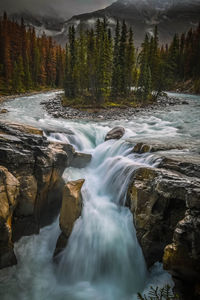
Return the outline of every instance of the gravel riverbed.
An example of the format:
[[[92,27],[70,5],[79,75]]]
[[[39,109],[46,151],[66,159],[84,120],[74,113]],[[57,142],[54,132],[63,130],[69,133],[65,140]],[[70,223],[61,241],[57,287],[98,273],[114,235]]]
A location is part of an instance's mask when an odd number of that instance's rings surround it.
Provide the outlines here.
[[[54,98],[50,100],[41,102],[41,105],[43,105],[49,114],[56,118],[63,117],[61,118],[69,119],[104,120],[128,119],[131,119],[134,115],[142,113],[149,113],[155,110],[166,108],[170,106],[188,104],[186,101],[177,97],[169,97],[167,94],[159,98],[156,103],[143,107],[139,107],[135,108],[131,107],[122,108],[116,107],[104,109],[84,110],[74,108],[70,107],[63,107],[61,103],[62,94],[59,94]]]

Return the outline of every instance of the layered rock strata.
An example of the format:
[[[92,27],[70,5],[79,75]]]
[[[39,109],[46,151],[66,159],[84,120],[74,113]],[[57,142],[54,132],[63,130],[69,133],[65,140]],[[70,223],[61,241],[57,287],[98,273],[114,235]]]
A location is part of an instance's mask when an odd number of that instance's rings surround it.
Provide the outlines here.
[[[0,228],[1,235],[0,240],[0,268],[10,265],[16,262],[13,250],[13,243],[23,236],[35,234],[39,233],[39,229],[43,226],[50,224],[58,214],[60,210],[62,201],[62,196],[65,183],[62,177],[65,168],[70,166],[77,167],[83,167],[91,160],[91,156],[81,153],[76,153],[74,149],[70,144],[66,144],[54,142],[49,142],[43,134],[42,130],[27,125],[5,122],[0,124],[0,169],[1,187],[0,191],[1,195]]]

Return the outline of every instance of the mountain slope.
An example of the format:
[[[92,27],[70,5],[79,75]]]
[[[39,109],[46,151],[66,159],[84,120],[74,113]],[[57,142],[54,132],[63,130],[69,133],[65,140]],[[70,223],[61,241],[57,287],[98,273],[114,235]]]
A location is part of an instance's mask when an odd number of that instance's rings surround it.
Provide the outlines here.
[[[23,18],[24,22],[27,27],[29,26],[34,27],[37,35],[39,36],[43,34],[44,32],[47,36],[51,36],[53,37],[62,33],[64,20],[60,19],[50,16],[46,16],[34,15],[27,11],[26,12],[16,13],[9,16],[12,20],[19,22],[21,22],[21,18]]]
[[[146,33],[152,34],[154,26],[158,25],[161,43],[165,43],[169,41],[175,33],[181,33],[188,30],[189,28],[197,25],[200,20],[200,0],[166,0],[118,0],[111,5],[104,9],[90,13],[78,15],[71,18],[71,19],[64,23],[62,34],[57,36],[58,40],[62,37],[63,41],[67,38],[67,34],[69,26],[74,25],[79,30],[82,28],[88,28],[93,27],[97,19],[100,18],[107,17],[109,21],[109,25],[113,30],[116,23],[116,19],[122,20],[125,19],[128,24],[133,27],[136,43],[138,47],[143,40],[145,32]]]
[[[13,15],[13,19],[20,20],[21,16],[23,16],[26,25],[34,26],[38,35],[41,35],[44,31],[47,36],[51,36],[59,43],[64,46],[67,40],[68,34],[68,30],[71,25],[74,25],[77,31],[94,27],[97,19],[106,17],[108,19],[110,28],[114,32],[117,19],[121,20],[126,20],[127,24],[133,28],[136,46],[140,46],[144,38],[145,33],[153,34],[154,26],[158,25],[160,40],[161,43],[166,43],[170,41],[175,33],[181,33],[186,31],[192,27],[196,27],[200,19],[200,0],[119,0],[104,9],[75,16],[65,22],[54,17],[44,16],[34,16],[27,12],[22,14]]]

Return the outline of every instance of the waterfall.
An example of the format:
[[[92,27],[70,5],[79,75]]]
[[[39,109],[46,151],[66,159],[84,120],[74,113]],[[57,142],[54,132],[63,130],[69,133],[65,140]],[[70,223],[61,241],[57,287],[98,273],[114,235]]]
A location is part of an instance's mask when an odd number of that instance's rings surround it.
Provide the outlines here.
[[[58,266],[57,273],[60,282],[77,286],[78,283],[88,283],[102,292],[103,287],[105,295],[103,299],[117,299],[121,300],[130,297],[135,297],[137,293],[143,291],[148,279],[148,273],[142,252],[137,240],[136,233],[133,223],[133,217],[129,209],[125,206],[127,189],[134,171],[141,166],[155,166],[157,162],[155,157],[148,155],[139,156],[133,153],[131,144],[123,139],[118,141],[112,140],[106,142],[102,142],[90,151],[93,157],[92,161],[88,167],[84,169],[83,176],[85,181],[82,192],[83,202],[83,208],[81,217],[76,222],[66,248],[59,256],[60,261]],[[71,169],[71,180],[81,179],[80,174]],[[76,141],[80,144],[81,135]],[[63,141],[62,135],[58,137]],[[90,149],[85,148],[86,152]]]
[[[35,96],[32,100],[26,101],[18,99],[8,103],[9,116],[16,120],[44,128],[53,128],[55,133],[47,134],[49,140],[60,141],[73,144],[76,150],[92,154],[92,162],[84,169],[67,168],[64,174],[64,180],[76,180],[84,177],[85,181],[82,189],[83,203],[82,215],[76,222],[66,248],[60,254],[58,266],[54,264],[52,259],[57,239],[60,233],[58,217],[51,226],[41,229],[40,234],[20,239],[15,245],[15,251],[19,265],[0,271],[0,299],[5,300],[47,300],[136,300],[138,292],[148,293],[150,286],[162,286],[168,284],[174,285],[170,275],[162,269],[162,265],[158,263],[148,272],[142,252],[137,240],[133,217],[129,209],[125,206],[127,189],[135,170],[142,166],[155,167],[158,161],[156,156],[150,153],[139,155],[132,152],[133,144],[130,140],[134,137],[153,137],[160,138],[164,136],[179,137],[184,140],[189,134],[183,132],[185,128],[179,129],[179,122],[192,112],[186,109],[182,112],[178,121],[174,122],[173,116],[178,114],[175,110],[168,114],[164,113],[153,116],[144,116],[138,117],[132,121],[123,121],[121,125],[127,129],[123,138],[119,140],[111,140],[104,142],[105,135],[112,127],[119,125],[119,121],[102,122],[98,123],[90,122],[77,122],[60,119],[53,119],[44,112],[40,107],[41,96]],[[194,108],[193,115],[199,116]],[[191,132],[194,127],[189,123]],[[61,134],[62,130],[67,132]]]

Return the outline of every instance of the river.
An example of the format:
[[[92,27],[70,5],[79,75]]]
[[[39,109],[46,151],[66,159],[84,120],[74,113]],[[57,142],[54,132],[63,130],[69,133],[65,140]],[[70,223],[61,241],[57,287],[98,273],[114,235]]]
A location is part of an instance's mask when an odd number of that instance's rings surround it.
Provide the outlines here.
[[[173,154],[180,155],[197,154],[200,150],[200,97],[181,94],[171,94],[169,95],[184,98],[190,105],[181,105],[171,106],[162,110],[155,110],[151,115],[139,114],[134,116],[132,120],[108,121],[77,121],[61,119],[54,119],[48,115],[40,104],[41,101],[47,101],[56,95],[53,92],[10,100],[3,105],[9,112],[0,118],[4,120],[16,121],[43,128],[53,128],[56,133],[49,135],[49,139],[73,144],[77,150],[92,154],[92,161],[85,169],[67,168],[63,176],[66,181],[84,178],[85,182],[82,191],[84,205],[82,215],[76,222],[66,248],[60,256],[60,262],[57,266],[51,261],[57,239],[60,232],[58,219],[51,225],[40,230],[40,234],[22,238],[15,245],[15,251],[18,261],[18,265],[0,271],[0,300],[7,300],[55,300],[136,300],[138,292],[148,292],[150,286],[162,286],[168,284],[173,285],[170,275],[164,271],[161,264],[157,263],[148,271],[139,245],[137,241],[132,215],[129,210],[124,206],[128,184],[135,169],[143,165],[153,167],[158,163],[158,156],[151,154],[137,155],[132,153],[134,140],[153,139],[184,144],[185,148],[181,150],[173,150]],[[118,125],[122,126],[126,129],[124,137],[117,141],[112,140],[104,142],[105,135],[112,128]],[[74,135],[60,133],[64,129],[70,129]]]

